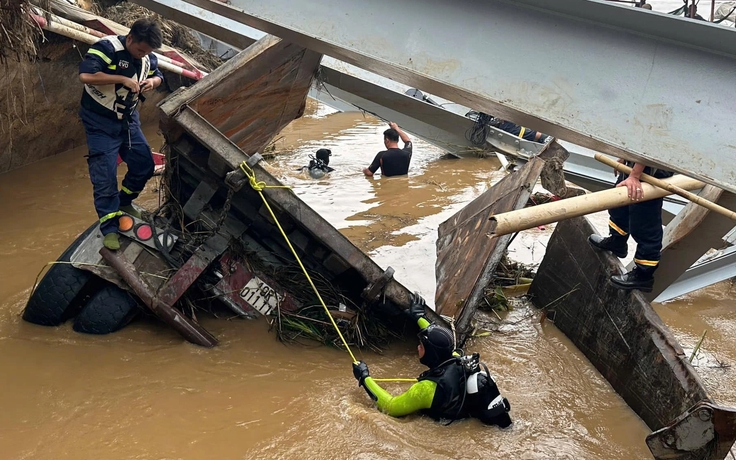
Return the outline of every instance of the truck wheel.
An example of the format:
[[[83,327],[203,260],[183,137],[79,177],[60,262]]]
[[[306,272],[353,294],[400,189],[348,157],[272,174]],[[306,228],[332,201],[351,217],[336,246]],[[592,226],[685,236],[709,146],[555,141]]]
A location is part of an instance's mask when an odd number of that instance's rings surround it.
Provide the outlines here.
[[[106,284],[93,295],[76,318],[73,327],[76,332],[91,334],[108,334],[118,330],[129,324],[140,310],[136,301],[131,294],[115,285],[111,284]]]
[[[91,273],[77,268],[68,263],[73,252],[77,249],[84,239],[97,228],[96,222],[77,238],[65,251],[57,261],[67,263],[55,264],[50,267],[32,294],[24,310],[23,315],[24,320],[35,324],[47,326],[57,326],[78,313],[85,297],[84,288],[93,277]]]

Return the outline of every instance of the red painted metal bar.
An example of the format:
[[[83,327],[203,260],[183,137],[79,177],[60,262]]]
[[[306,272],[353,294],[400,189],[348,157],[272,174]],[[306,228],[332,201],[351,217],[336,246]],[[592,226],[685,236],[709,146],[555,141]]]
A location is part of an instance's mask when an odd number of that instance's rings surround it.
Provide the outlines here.
[[[204,271],[218,256],[222,254],[227,247],[227,240],[219,235],[215,235],[202,244],[179,270],[169,279],[156,296],[155,300],[168,305],[173,306],[198,278]]]

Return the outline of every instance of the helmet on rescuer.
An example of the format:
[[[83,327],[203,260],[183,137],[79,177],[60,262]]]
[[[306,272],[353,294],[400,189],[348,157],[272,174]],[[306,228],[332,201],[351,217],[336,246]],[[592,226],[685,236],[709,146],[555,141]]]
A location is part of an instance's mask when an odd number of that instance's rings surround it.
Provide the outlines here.
[[[453,357],[453,353],[455,349],[453,336],[449,330],[443,327],[432,324],[419,332],[418,337],[425,351],[423,356],[420,358],[420,362],[432,369],[442,364]]]

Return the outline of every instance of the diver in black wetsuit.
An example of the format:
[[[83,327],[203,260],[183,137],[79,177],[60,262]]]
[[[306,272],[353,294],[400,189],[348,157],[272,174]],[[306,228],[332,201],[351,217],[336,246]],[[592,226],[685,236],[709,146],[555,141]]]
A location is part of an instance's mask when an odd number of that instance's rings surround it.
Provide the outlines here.
[[[304,166],[298,169],[298,171],[306,171],[314,179],[319,179],[323,177],[334,170],[334,168],[329,167],[331,152],[329,149],[321,148],[315,154],[315,156],[310,155],[310,162],[308,166]]]
[[[508,400],[501,395],[496,384],[486,366],[480,362],[478,353],[468,356],[463,356],[460,350],[455,351],[453,335],[447,328],[431,324],[424,316],[426,304],[419,295],[413,295],[408,313],[420,328],[418,352],[420,362],[430,368],[418,377],[417,382],[401,395],[393,396],[382,388],[370,375],[367,364],[361,361],[352,365],[354,375],[381,411],[391,416],[398,417],[421,411],[438,420],[456,420],[469,417],[476,418],[489,425],[497,425],[502,428],[510,426],[512,421],[509,415],[510,407]]]

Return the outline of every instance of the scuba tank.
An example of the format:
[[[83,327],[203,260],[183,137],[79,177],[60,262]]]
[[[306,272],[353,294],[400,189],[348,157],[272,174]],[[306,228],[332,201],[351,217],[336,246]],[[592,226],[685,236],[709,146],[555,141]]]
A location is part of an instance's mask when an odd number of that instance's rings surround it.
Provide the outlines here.
[[[510,426],[512,422],[508,413],[510,409],[510,404],[506,398],[502,396],[486,365],[480,362],[478,352],[468,356],[463,356],[461,360],[466,371],[466,402],[465,407],[469,415],[480,420],[485,424],[494,425],[504,428]]]
[[[432,369],[420,375],[419,380],[431,380],[437,383],[436,395],[431,408],[427,413],[434,418],[440,420],[447,419],[450,423],[454,420],[469,417],[477,418],[485,424],[494,425],[504,428],[510,426],[512,422],[509,415],[510,405],[507,399],[501,396],[496,384],[485,364],[480,362],[480,354],[464,355],[461,350],[457,350],[460,356],[455,356]]]
[[[321,179],[327,174],[333,171],[334,169],[328,166],[326,162],[320,158],[316,158],[312,155],[309,154],[310,162],[307,168],[307,171],[310,177],[314,179]]]

